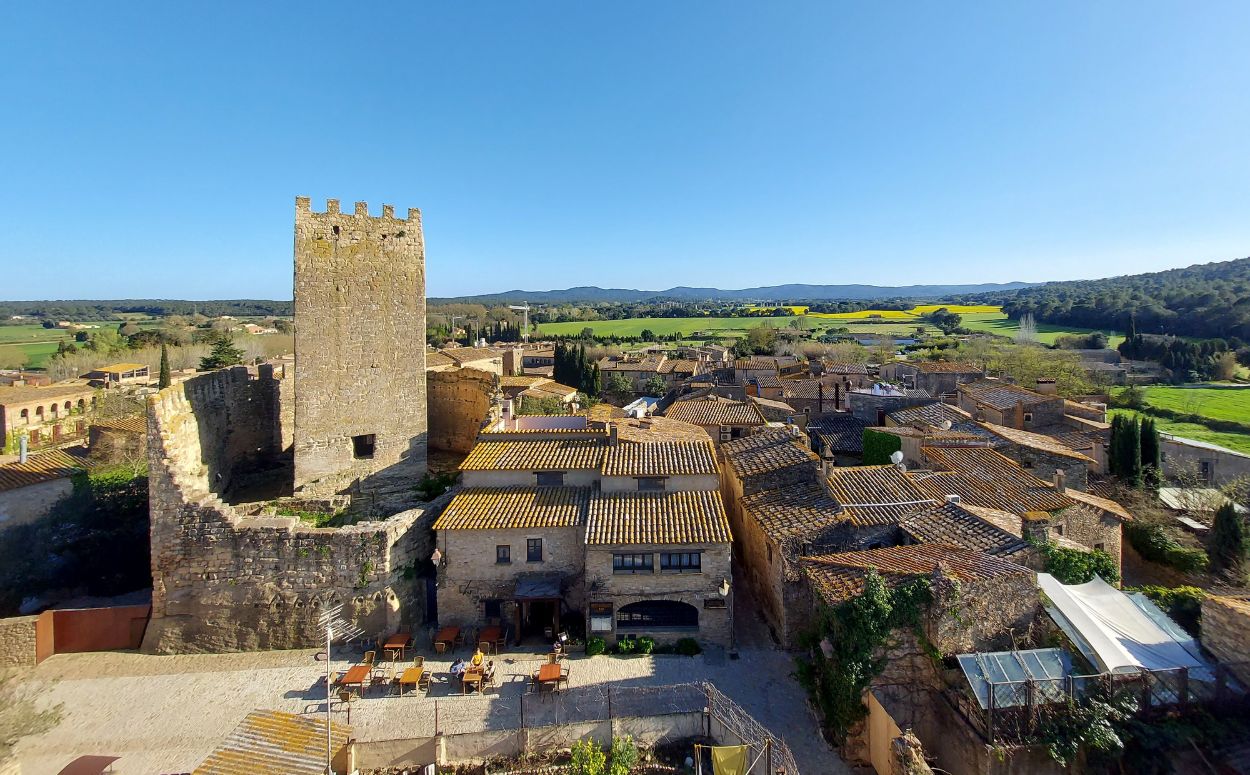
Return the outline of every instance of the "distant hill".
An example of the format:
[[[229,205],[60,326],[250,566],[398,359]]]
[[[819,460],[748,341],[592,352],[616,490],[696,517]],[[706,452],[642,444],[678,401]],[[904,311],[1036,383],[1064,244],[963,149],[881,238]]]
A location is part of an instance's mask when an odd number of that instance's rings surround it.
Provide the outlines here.
[[[1031,287],[1030,283],[1013,282],[997,284],[884,286],[862,285],[827,285],[791,284],[731,290],[712,288],[676,287],[664,290],[607,289],[591,286],[545,291],[513,290],[499,293],[452,297],[430,297],[431,304],[453,303],[493,304],[526,302],[533,303],[615,302],[624,303],[664,300],[687,301],[781,301],[792,302],[914,298],[919,299],[1009,291]]]
[[[1006,313],[1013,318],[1032,313],[1037,321],[1106,330],[1125,331],[1132,316],[1137,333],[1167,334],[1205,338],[1237,338],[1250,343],[1250,257],[1228,261],[1194,265],[1184,268],[1096,280],[1052,282],[1009,292],[993,292],[976,297],[980,302],[1002,304]]]

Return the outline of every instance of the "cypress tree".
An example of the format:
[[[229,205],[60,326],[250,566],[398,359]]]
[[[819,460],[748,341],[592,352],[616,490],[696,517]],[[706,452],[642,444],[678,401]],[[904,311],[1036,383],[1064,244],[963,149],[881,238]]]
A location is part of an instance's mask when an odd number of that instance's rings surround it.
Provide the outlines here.
[[[1135,416],[1126,424],[1127,436],[1125,448],[1125,464],[1129,481],[1136,487],[1141,487],[1143,482],[1141,428],[1141,424]]]
[[[1120,452],[1123,441],[1123,415],[1116,414],[1112,416],[1110,439],[1110,443],[1108,453],[1108,469],[1111,474],[1117,476],[1121,475],[1121,470],[1120,466],[1121,454]]]
[[[170,386],[171,382],[171,374],[168,350],[166,344],[162,344],[159,371],[158,388],[162,389]]]
[[[1247,552],[1245,528],[1244,522],[1232,503],[1226,503],[1217,510],[1214,521],[1209,552],[1212,569],[1231,571],[1240,581],[1244,573],[1244,564]]]
[[[1152,489],[1157,490],[1162,480],[1162,457],[1160,437],[1154,418],[1143,418],[1141,425],[1141,462],[1146,485]]]
[[[602,392],[602,381],[600,369],[597,363],[591,363],[592,369],[590,383],[588,386],[587,395],[593,397],[598,397]]]

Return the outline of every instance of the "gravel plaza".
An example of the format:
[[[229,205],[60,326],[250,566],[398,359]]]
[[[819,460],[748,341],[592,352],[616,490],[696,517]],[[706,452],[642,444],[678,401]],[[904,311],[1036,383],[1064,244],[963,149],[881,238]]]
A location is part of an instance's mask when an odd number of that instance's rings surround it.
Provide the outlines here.
[[[269,709],[301,714],[325,714],[325,665],[309,650],[201,655],[155,656],[124,652],[53,655],[29,673],[29,687],[43,705],[62,704],[63,721],[50,732],[23,740],[17,748],[24,775],[54,775],[77,756],[91,754],[119,756],[114,771],[126,775],[191,772],[250,710]],[[794,662],[790,654],[768,648],[745,648],[736,661],[717,650],[695,656],[570,656],[568,688],[662,686],[699,681],[710,682],[788,744],[803,775],[851,772],[821,738],[801,688],[791,674]],[[351,704],[350,719],[354,738],[362,742],[427,737],[515,727],[529,678],[545,658],[538,652],[507,651],[495,657],[498,687],[481,696],[463,694],[448,674],[452,659],[469,657],[469,648],[435,657],[430,649],[424,653],[433,678],[429,691],[393,696],[386,687],[375,687]],[[336,650],[333,670],[346,670],[361,652],[346,652],[353,660],[340,659]],[[334,720],[344,723],[348,715],[337,700],[332,704]],[[561,718],[549,718],[530,723],[561,723]],[[528,702],[528,706],[542,710],[544,703]]]

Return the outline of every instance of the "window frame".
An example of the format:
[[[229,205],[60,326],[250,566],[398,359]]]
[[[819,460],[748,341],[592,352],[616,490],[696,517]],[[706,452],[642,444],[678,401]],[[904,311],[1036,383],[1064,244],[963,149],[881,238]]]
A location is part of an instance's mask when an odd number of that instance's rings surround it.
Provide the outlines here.
[[[667,491],[667,483],[668,477],[662,476],[641,476],[635,477],[636,483],[636,490],[642,492],[663,492]],[[644,482],[651,486],[644,487]],[[658,487],[653,485],[658,484]]]
[[[536,471],[535,476],[536,486],[541,487],[563,487],[566,471]],[[558,477],[558,482],[553,484],[549,482],[544,483],[543,477]]]
[[[496,545],[496,565],[511,564],[510,550],[511,548],[510,544],[505,544],[501,545]]]
[[[612,569],[614,575],[654,574],[654,554],[649,552],[614,552],[612,556]],[[629,558],[629,565],[624,561]]]
[[[660,552],[660,573],[689,574],[702,573],[701,559],[703,551],[676,552]],[[674,558],[680,558],[674,565]],[[694,562],[690,562],[693,557]]]
[[[526,563],[539,563],[544,562],[543,539],[540,537],[536,538],[526,538]],[[537,559],[535,559],[535,548],[537,548]]]

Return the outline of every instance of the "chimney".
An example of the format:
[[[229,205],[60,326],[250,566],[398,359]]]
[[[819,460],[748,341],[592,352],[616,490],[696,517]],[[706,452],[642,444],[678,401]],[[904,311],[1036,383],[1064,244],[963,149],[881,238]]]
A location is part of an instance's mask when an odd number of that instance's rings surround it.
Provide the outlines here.
[[[1054,486],[1057,492],[1061,494],[1066,493],[1066,471],[1057,468],[1054,473]]]
[[[618,426],[612,423],[608,423],[609,437],[609,446],[617,446],[619,442],[619,435]]]
[[[824,401],[824,385],[823,381],[818,381],[818,414],[824,414],[824,409],[823,405]]]
[[[1020,430],[1023,430],[1024,422],[1024,400],[1019,400],[1015,406],[1013,427]]]
[[[959,505],[961,502],[961,496],[957,494],[947,494],[944,499],[946,504]]]
[[[1043,511],[1033,511],[1025,513],[1022,517],[1022,537],[1032,543],[1045,544],[1049,542],[1050,534],[1050,515]]]
[[[28,437],[24,434],[19,437],[19,462],[25,464],[28,460]]]
[[[1056,380],[1051,378],[1038,378],[1036,381],[1036,392],[1045,395],[1057,395],[1057,387]]]
[[[822,478],[827,478],[834,461],[833,455],[828,448],[825,448],[822,453],[821,464],[821,470]]]

